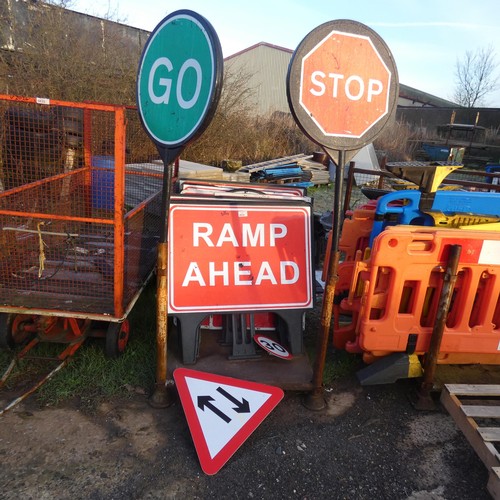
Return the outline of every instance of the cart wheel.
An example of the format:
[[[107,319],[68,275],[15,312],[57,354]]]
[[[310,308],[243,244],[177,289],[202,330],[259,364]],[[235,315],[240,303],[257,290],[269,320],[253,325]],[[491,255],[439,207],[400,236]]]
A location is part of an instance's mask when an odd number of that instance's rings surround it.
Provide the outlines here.
[[[106,345],[105,352],[107,357],[115,358],[124,352],[126,346],[128,341],[130,328],[128,319],[120,323],[116,323],[110,322],[106,334]]]
[[[25,326],[34,324],[33,316],[29,315],[15,314],[0,313],[0,348],[14,348],[17,346],[28,343],[35,335],[32,331],[26,331]]]

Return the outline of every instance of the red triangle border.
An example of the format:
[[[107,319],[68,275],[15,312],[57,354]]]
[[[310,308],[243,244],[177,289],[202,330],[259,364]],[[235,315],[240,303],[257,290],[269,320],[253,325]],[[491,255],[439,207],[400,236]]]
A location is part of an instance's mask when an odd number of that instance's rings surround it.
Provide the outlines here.
[[[192,437],[202,470],[208,475],[216,474],[284,397],[284,393],[281,388],[260,383],[183,368],[177,368],[173,374],[175,382]],[[251,417],[226,444],[218,454],[212,458],[209,452],[203,432],[186,381],[186,377],[202,380],[265,393],[271,395],[267,400]]]

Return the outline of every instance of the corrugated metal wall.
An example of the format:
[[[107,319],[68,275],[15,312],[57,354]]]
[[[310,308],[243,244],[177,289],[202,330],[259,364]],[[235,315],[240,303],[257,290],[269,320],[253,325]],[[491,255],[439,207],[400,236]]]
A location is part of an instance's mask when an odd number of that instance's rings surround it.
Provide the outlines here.
[[[230,57],[225,60],[225,67],[233,73],[242,73],[248,76],[248,85],[253,91],[254,106],[256,115],[268,116],[276,111],[290,113],[286,95],[286,75],[292,51],[265,44],[260,44]]]

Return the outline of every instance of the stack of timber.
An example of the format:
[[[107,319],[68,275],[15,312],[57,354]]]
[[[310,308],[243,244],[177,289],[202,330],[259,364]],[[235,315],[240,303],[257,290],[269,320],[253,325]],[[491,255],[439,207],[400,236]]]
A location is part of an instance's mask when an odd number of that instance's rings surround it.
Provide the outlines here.
[[[310,176],[309,181],[315,185],[328,184],[331,182],[330,178],[330,174],[328,168],[322,163],[313,160],[311,156],[310,156],[296,162],[302,169],[302,171]]]
[[[179,170],[178,175],[180,179],[190,179],[226,181],[243,182],[250,182],[250,174],[246,172],[242,172],[238,171],[234,172],[226,172],[221,168],[180,159],[179,162]],[[128,170],[134,168],[144,171],[153,170],[159,172],[163,172],[163,162],[160,160],[156,160],[151,163],[153,164],[135,165],[127,165]]]

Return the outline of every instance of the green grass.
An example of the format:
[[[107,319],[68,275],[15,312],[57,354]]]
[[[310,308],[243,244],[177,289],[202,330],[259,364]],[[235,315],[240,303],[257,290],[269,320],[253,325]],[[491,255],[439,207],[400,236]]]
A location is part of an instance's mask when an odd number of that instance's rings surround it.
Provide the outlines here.
[[[330,349],[326,356],[325,367],[323,374],[323,382],[325,386],[331,386],[333,382],[341,378],[351,375],[361,368],[362,364],[361,359],[359,355],[351,354],[344,351],[334,351]]]
[[[127,396],[137,390],[147,392],[154,386],[156,362],[155,345],[156,323],[155,283],[151,282],[142,293],[129,316],[130,326],[130,338],[124,353],[116,359],[111,359],[105,356],[104,347],[104,339],[88,338],[65,367],[39,389],[34,396],[41,405],[54,405],[70,400],[78,400],[82,406],[92,408],[100,401],[111,396]],[[55,362],[22,360],[8,379],[7,389],[26,390],[40,378],[56,366]],[[32,355],[41,356],[57,356],[65,347],[61,344],[42,343],[35,347]],[[0,370],[4,371],[12,358],[12,352],[0,350]]]
[[[326,386],[332,386],[333,382],[339,379],[353,374],[363,365],[359,355],[347,353],[346,351],[334,350],[330,331],[330,337],[328,341],[323,374],[323,384]],[[305,348],[312,365],[314,365],[317,339],[319,332],[322,327],[320,321],[320,316],[321,302],[316,305],[315,311],[311,311],[306,314],[306,333],[304,337]]]
[[[91,410],[100,402],[111,397],[127,397],[138,392],[149,394],[154,388],[156,364],[156,348],[155,344],[156,332],[156,283],[152,280],[144,290],[129,316],[130,326],[130,338],[124,353],[116,359],[106,358],[104,350],[104,339],[88,338],[69,363],[32,396],[40,405],[51,406],[75,400],[83,408]],[[8,379],[7,389],[20,394],[57,365],[44,361],[22,360]],[[323,377],[325,386],[330,386],[335,380],[353,373],[360,367],[360,357],[341,351],[334,352],[330,340],[328,347]],[[309,358],[313,364],[316,340],[319,326],[319,316],[317,311],[310,311],[306,317],[306,333],[304,341]],[[40,343],[33,354],[41,356],[57,356],[64,348],[63,344]],[[0,370],[2,374],[8,365],[12,356],[11,352],[0,350]]]

